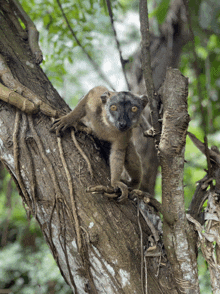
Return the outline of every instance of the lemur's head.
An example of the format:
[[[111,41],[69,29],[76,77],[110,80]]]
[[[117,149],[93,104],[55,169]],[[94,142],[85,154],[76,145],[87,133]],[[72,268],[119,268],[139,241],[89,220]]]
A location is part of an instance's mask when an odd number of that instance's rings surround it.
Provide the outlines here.
[[[107,118],[110,124],[114,125],[118,130],[122,132],[136,126],[139,120],[141,113],[145,107],[148,101],[148,99],[146,95],[139,96],[135,95],[130,92],[119,92],[112,96],[111,96],[109,92],[105,92],[101,97],[102,101],[105,106]]]

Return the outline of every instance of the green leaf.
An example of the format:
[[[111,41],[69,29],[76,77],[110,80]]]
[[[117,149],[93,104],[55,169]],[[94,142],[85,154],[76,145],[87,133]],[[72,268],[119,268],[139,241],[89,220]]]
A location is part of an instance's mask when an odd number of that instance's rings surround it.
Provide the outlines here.
[[[196,52],[199,57],[204,60],[207,58],[208,54],[208,53],[207,49],[201,46],[197,46],[196,48]]]
[[[149,18],[155,16],[156,16],[159,24],[162,24],[163,23],[165,19],[169,8],[170,2],[170,0],[162,0],[158,6],[153,12],[149,14]]]

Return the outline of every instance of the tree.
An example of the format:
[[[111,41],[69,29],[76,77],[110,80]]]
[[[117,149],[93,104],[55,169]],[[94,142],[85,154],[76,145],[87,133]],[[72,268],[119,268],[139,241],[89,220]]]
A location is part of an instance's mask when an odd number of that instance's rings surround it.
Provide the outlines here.
[[[103,196],[86,193],[85,187],[96,184],[109,185],[109,172],[103,155],[103,146],[85,133],[79,132],[74,136],[74,131],[68,132],[64,138],[57,138],[48,131],[51,121],[49,117],[56,117],[70,110],[60,97],[38,65],[41,54],[35,43],[29,46],[31,37],[29,33],[29,43],[21,38],[21,31],[15,18],[19,15],[6,2],[1,5],[2,15],[0,28],[1,74],[2,90],[1,99],[9,103],[1,102],[1,160],[6,166],[17,185],[28,212],[35,216],[41,227],[46,240],[52,251],[62,274],[75,293],[136,293],[142,293],[148,281],[148,293],[175,293],[180,290],[189,293],[199,293],[196,263],[196,236],[192,224],[193,218],[189,224],[184,211],[183,192],[183,173],[185,137],[189,119],[187,111],[187,82],[177,70],[168,70],[165,82],[159,93],[163,103],[163,128],[159,146],[162,171],[163,202],[162,206],[148,194],[136,191],[127,202],[122,205],[114,201],[110,201]],[[155,218],[152,206],[163,215],[163,242],[152,224]],[[194,138],[194,141],[207,156],[218,162],[218,156],[207,151],[207,146],[202,144]],[[191,213],[194,218],[200,218],[200,212],[192,204]],[[142,200],[134,201],[139,196],[152,205],[147,207]],[[206,189],[196,191],[204,196]],[[29,19],[26,25],[34,30]],[[83,147],[84,156],[76,141]],[[212,275],[217,276],[218,272],[216,267]],[[213,195],[213,190],[208,194]],[[145,256],[143,255],[146,244]],[[140,213],[146,218],[140,217]]]

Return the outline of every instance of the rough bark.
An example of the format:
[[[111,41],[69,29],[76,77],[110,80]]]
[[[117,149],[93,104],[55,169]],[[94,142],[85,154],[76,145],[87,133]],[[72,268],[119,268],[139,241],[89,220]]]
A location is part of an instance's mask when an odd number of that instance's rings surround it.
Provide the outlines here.
[[[143,261],[143,247],[150,248],[155,229],[148,219],[145,223],[141,216],[139,221],[137,215],[137,203],[133,200],[129,200],[123,204],[119,204],[115,201],[111,201],[101,195],[95,195],[86,192],[86,187],[97,184],[110,185],[109,169],[102,155],[100,145],[94,142],[93,138],[83,133],[76,133],[77,139],[91,163],[94,175],[92,179],[87,164],[72,141],[70,131],[66,132],[63,138],[59,138],[49,132],[51,119],[40,112],[36,114],[29,115],[4,102],[0,101],[0,158],[11,174],[24,201],[27,210],[35,216],[41,227],[46,240],[65,279],[75,293],[139,293],[144,293],[143,282],[147,283],[148,293],[178,293],[179,285],[173,281],[169,262],[166,258],[161,240],[156,239],[157,254],[150,255],[150,250],[146,251],[146,256]],[[42,101],[57,110],[69,111],[69,108],[55,90],[39,66],[35,64],[33,57],[26,41],[22,39],[18,31],[11,21],[8,11],[1,2],[0,35],[0,53],[4,58],[14,77],[40,97]],[[167,248],[176,278],[187,280],[185,272],[181,275],[175,273],[176,269],[168,246]],[[168,235],[175,233],[169,225],[164,230],[171,230]],[[170,93],[172,87],[167,88],[163,94]],[[147,270],[143,278],[143,265]],[[194,256],[191,244],[189,253]],[[148,216],[152,215],[153,211],[149,209]],[[177,228],[182,227],[179,221]],[[182,144],[180,152],[182,157]],[[172,86],[177,91],[176,85]],[[184,216],[181,220],[185,223]],[[161,152],[166,149],[161,148]]]
[[[149,46],[150,50],[152,74],[155,90],[158,91],[164,81],[167,68],[170,67],[178,68],[179,61],[181,53],[183,47],[189,39],[189,35],[186,23],[186,12],[182,0],[174,0],[171,4],[165,21],[160,29],[160,36],[155,36],[151,30],[150,35],[150,42]],[[140,132],[137,132],[135,139],[136,146],[142,159],[142,164],[144,173],[142,189],[154,195],[154,188],[159,164],[154,142],[154,138],[140,136]],[[131,89],[134,93],[145,94],[146,90],[142,66],[142,61],[141,46],[140,46],[132,57],[132,61],[128,64],[127,69],[128,79]],[[151,121],[149,108],[148,105],[145,109],[145,117],[149,122]],[[148,153],[148,157],[144,155]]]
[[[199,293],[198,275],[197,268],[196,243],[196,236],[193,229],[189,225],[186,218],[184,203],[184,189],[183,182],[184,160],[185,141],[189,120],[189,116],[187,110],[187,91],[188,81],[181,74],[178,70],[168,69],[165,82],[161,90],[163,104],[164,108],[162,133],[159,146],[160,158],[162,173],[162,207],[169,215],[164,217],[163,234],[164,243],[169,260],[171,264],[176,283],[183,293]]]
[[[65,279],[75,293],[142,293],[142,287],[141,274],[143,266],[141,262],[141,248],[148,243],[148,237],[151,233],[145,222],[141,218],[142,230],[141,234],[137,216],[137,206],[135,202],[130,200],[122,205],[108,199],[100,195],[94,195],[86,192],[86,187],[95,184],[109,185],[110,181],[109,170],[99,148],[92,138],[82,133],[77,134],[77,140],[90,160],[94,175],[92,180],[85,161],[71,140],[70,131],[67,131],[63,138],[59,138],[49,132],[51,119],[40,112],[33,115],[29,115],[4,102],[0,101],[0,158],[12,176],[22,197],[28,212],[33,214],[39,223],[46,240]],[[41,100],[55,109],[69,111],[69,108],[59,96],[39,66],[35,62],[27,41],[23,40],[10,18],[9,12],[1,1],[0,36],[0,52],[7,64],[14,78],[39,96]],[[161,249],[161,257],[151,257],[148,262],[148,293],[171,293],[169,284],[172,280],[169,265],[165,263],[164,254]],[[160,259],[167,265],[160,269]],[[9,80],[5,79],[4,84],[10,84],[10,74]],[[140,239],[144,240],[142,245]]]

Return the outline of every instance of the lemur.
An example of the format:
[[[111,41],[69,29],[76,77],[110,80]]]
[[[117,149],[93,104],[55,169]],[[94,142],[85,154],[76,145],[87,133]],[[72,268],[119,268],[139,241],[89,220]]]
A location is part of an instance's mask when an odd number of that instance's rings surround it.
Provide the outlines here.
[[[121,195],[118,199],[118,201],[122,201],[128,197],[128,186],[120,180],[124,166],[131,179],[128,185],[133,188],[139,188],[142,174],[140,159],[135,149],[132,139],[132,131],[138,124],[141,117],[141,114],[146,105],[148,100],[146,95],[139,96],[135,95],[130,92],[111,92],[105,87],[99,86],[92,89],[82,98],[74,109],[70,113],[55,120],[52,126],[52,130],[56,131],[57,136],[61,132],[65,131],[67,128],[73,126],[77,129],[77,125],[79,126],[83,124],[90,133],[92,132],[98,139],[106,141],[111,144],[110,156],[109,160],[110,164],[111,182],[111,186],[116,190],[121,189]]]

